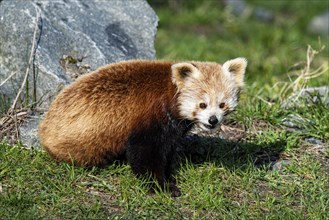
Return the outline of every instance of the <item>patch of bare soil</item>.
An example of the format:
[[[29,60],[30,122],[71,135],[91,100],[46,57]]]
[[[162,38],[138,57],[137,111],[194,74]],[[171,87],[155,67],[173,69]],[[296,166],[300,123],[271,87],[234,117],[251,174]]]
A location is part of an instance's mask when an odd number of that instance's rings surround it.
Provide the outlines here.
[[[120,184],[119,179],[118,177],[109,177],[110,179],[105,181],[100,179],[95,176],[91,176],[89,177],[94,177],[94,180],[90,182],[90,180],[81,182],[81,187],[85,188],[87,193],[88,197],[94,198],[96,197],[102,205],[102,209],[105,210],[109,217],[110,216],[114,216],[122,214],[125,211],[123,207],[118,204],[118,199],[119,195],[117,191],[116,192],[116,187]],[[107,184],[107,181],[112,183],[110,185]]]
[[[311,144],[307,142],[303,142],[301,146],[298,150],[298,153],[302,153],[306,152],[314,157],[315,159],[321,163],[323,169],[329,173],[329,141],[327,141],[320,145],[317,145]]]

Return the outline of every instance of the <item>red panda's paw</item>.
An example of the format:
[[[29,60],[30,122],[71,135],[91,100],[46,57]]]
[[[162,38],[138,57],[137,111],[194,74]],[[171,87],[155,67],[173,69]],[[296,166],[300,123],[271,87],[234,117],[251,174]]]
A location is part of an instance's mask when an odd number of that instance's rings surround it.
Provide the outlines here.
[[[148,195],[151,196],[155,195],[156,193],[155,189],[152,187],[148,190]]]
[[[170,183],[169,189],[172,197],[179,197],[181,195],[181,191],[180,190],[176,185],[175,183]]]
[[[148,195],[152,196],[156,194],[158,192],[170,193],[172,197],[179,197],[181,195],[181,191],[180,190],[173,181],[169,183],[167,182],[164,186],[160,186],[157,184],[152,185],[148,191]]]

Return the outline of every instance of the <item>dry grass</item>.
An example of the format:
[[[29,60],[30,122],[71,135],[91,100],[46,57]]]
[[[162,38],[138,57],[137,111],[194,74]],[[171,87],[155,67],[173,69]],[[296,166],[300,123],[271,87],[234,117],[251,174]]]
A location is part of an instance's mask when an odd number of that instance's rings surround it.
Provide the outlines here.
[[[280,82],[274,85],[273,87],[281,86],[279,93],[279,97],[281,103],[288,99],[294,103],[299,99],[302,90],[308,86],[310,80],[319,77],[324,74],[328,74],[328,62],[325,62],[320,66],[313,70],[312,65],[313,61],[317,54],[318,54],[326,48],[323,45],[318,51],[313,49],[310,45],[308,45],[306,57],[306,62],[296,63],[293,68],[294,69],[298,68],[297,71],[288,72],[289,82]]]
[[[30,72],[30,68],[34,61],[34,58],[37,46],[36,44],[37,40],[37,34],[39,30],[40,10],[39,8],[35,7],[36,17],[36,21],[33,34],[29,59],[27,67],[24,76],[23,80],[14,100],[7,112],[7,114],[0,114],[0,140],[5,140],[11,144],[15,144],[19,141],[20,137],[19,128],[22,123],[27,122],[28,117],[31,113],[31,109],[26,108],[29,106],[23,106],[23,102],[21,97],[22,93],[26,87],[27,80]],[[9,81],[17,72],[15,72],[10,75],[2,82],[1,81],[0,87]],[[22,105],[18,106],[19,99],[21,104]],[[29,91],[24,91],[27,93]]]

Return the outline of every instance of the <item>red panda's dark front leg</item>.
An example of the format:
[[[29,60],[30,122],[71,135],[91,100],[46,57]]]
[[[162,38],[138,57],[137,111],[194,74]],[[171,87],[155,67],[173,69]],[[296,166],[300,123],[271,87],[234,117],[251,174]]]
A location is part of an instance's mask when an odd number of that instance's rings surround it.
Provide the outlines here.
[[[134,173],[139,176],[140,175],[150,174],[158,181],[159,185],[162,189],[166,189],[168,187],[173,196],[179,196],[180,194],[179,189],[175,185],[175,181],[169,182],[172,179],[171,164],[173,162],[175,151],[175,136],[171,136],[167,129],[164,129],[160,126],[152,126],[152,128],[146,129],[142,129],[137,132],[135,132],[130,136],[126,154],[128,162],[129,162]]]

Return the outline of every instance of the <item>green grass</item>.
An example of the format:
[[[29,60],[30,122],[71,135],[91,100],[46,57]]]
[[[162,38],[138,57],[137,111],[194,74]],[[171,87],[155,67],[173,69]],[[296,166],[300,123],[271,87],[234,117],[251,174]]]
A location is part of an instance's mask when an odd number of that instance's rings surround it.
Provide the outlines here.
[[[225,218],[234,219],[238,216],[242,218],[298,218],[302,219],[306,217],[318,219],[329,218],[327,210],[329,199],[328,167],[324,169],[324,164],[314,156],[314,152],[305,153],[305,149],[297,148],[284,152],[284,156],[280,156],[287,146],[297,147],[298,141],[293,138],[287,138],[288,134],[269,129],[260,137],[256,137],[251,140],[239,143],[218,140],[209,142],[197,143],[190,147],[197,151],[197,146],[203,146],[208,153],[194,153],[181,161],[181,167],[177,175],[177,179],[183,195],[178,198],[171,198],[169,194],[161,192],[150,197],[145,181],[134,178],[128,165],[113,165],[104,169],[85,169],[57,163],[50,159],[45,153],[33,150],[9,146],[5,144],[1,145],[0,158],[1,158],[0,173],[1,190],[0,197],[0,209],[3,219],[91,219],[122,218],[126,219],[139,218],[156,219],[160,217],[166,219],[176,218],[199,219]],[[278,171],[269,169],[269,162],[280,158],[291,158],[291,163]]]
[[[249,61],[246,78],[246,86],[237,111],[227,119],[227,125],[236,131],[247,130],[245,137],[232,140],[210,139],[198,139],[190,141],[181,157],[180,168],[177,174],[177,183],[183,194],[177,198],[171,198],[168,193],[160,192],[150,196],[148,192],[148,181],[135,178],[127,164],[115,164],[103,169],[98,168],[86,169],[55,162],[44,152],[0,143],[0,219],[206,219],[329,219],[329,211],[329,106],[319,102],[313,103],[307,102],[287,110],[281,106],[284,94],[280,92],[284,83],[291,84],[296,77],[292,76],[294,71],[300,72],[306,59],[307,44],[318,50],[323,45],[327,47],[316,56],[311,66],[311,72],[321,66],[328,67],[329,50],[328,38],[306,34],[306,29],[309,18],[322,12],[329,5],[323,1],[250,1],[250,5],[266,7],[276,13],[273,23],[264,23],[249,15],[236,17],[216,1],[192,1],[180,3],[184,8],[171,8],[164,6],[156,8],[160,21],[156,44],[157,58],[169,60],[207,60],[221,62],[236,57],[245,56]],[[297,124],[303,129],[297,131],[287,131],[282,125],[282,121],[292,114],[304,119]],[[329,85],[329,74],[328,69],[323,75],[307,82],[309,86]],[[324,144],[321,148],[303,141],[310,137],[319,138]],[[279,170],[272,169],[272,164],[278,161],[290,161]],[[298,66],[294,65],[303,62]]]

